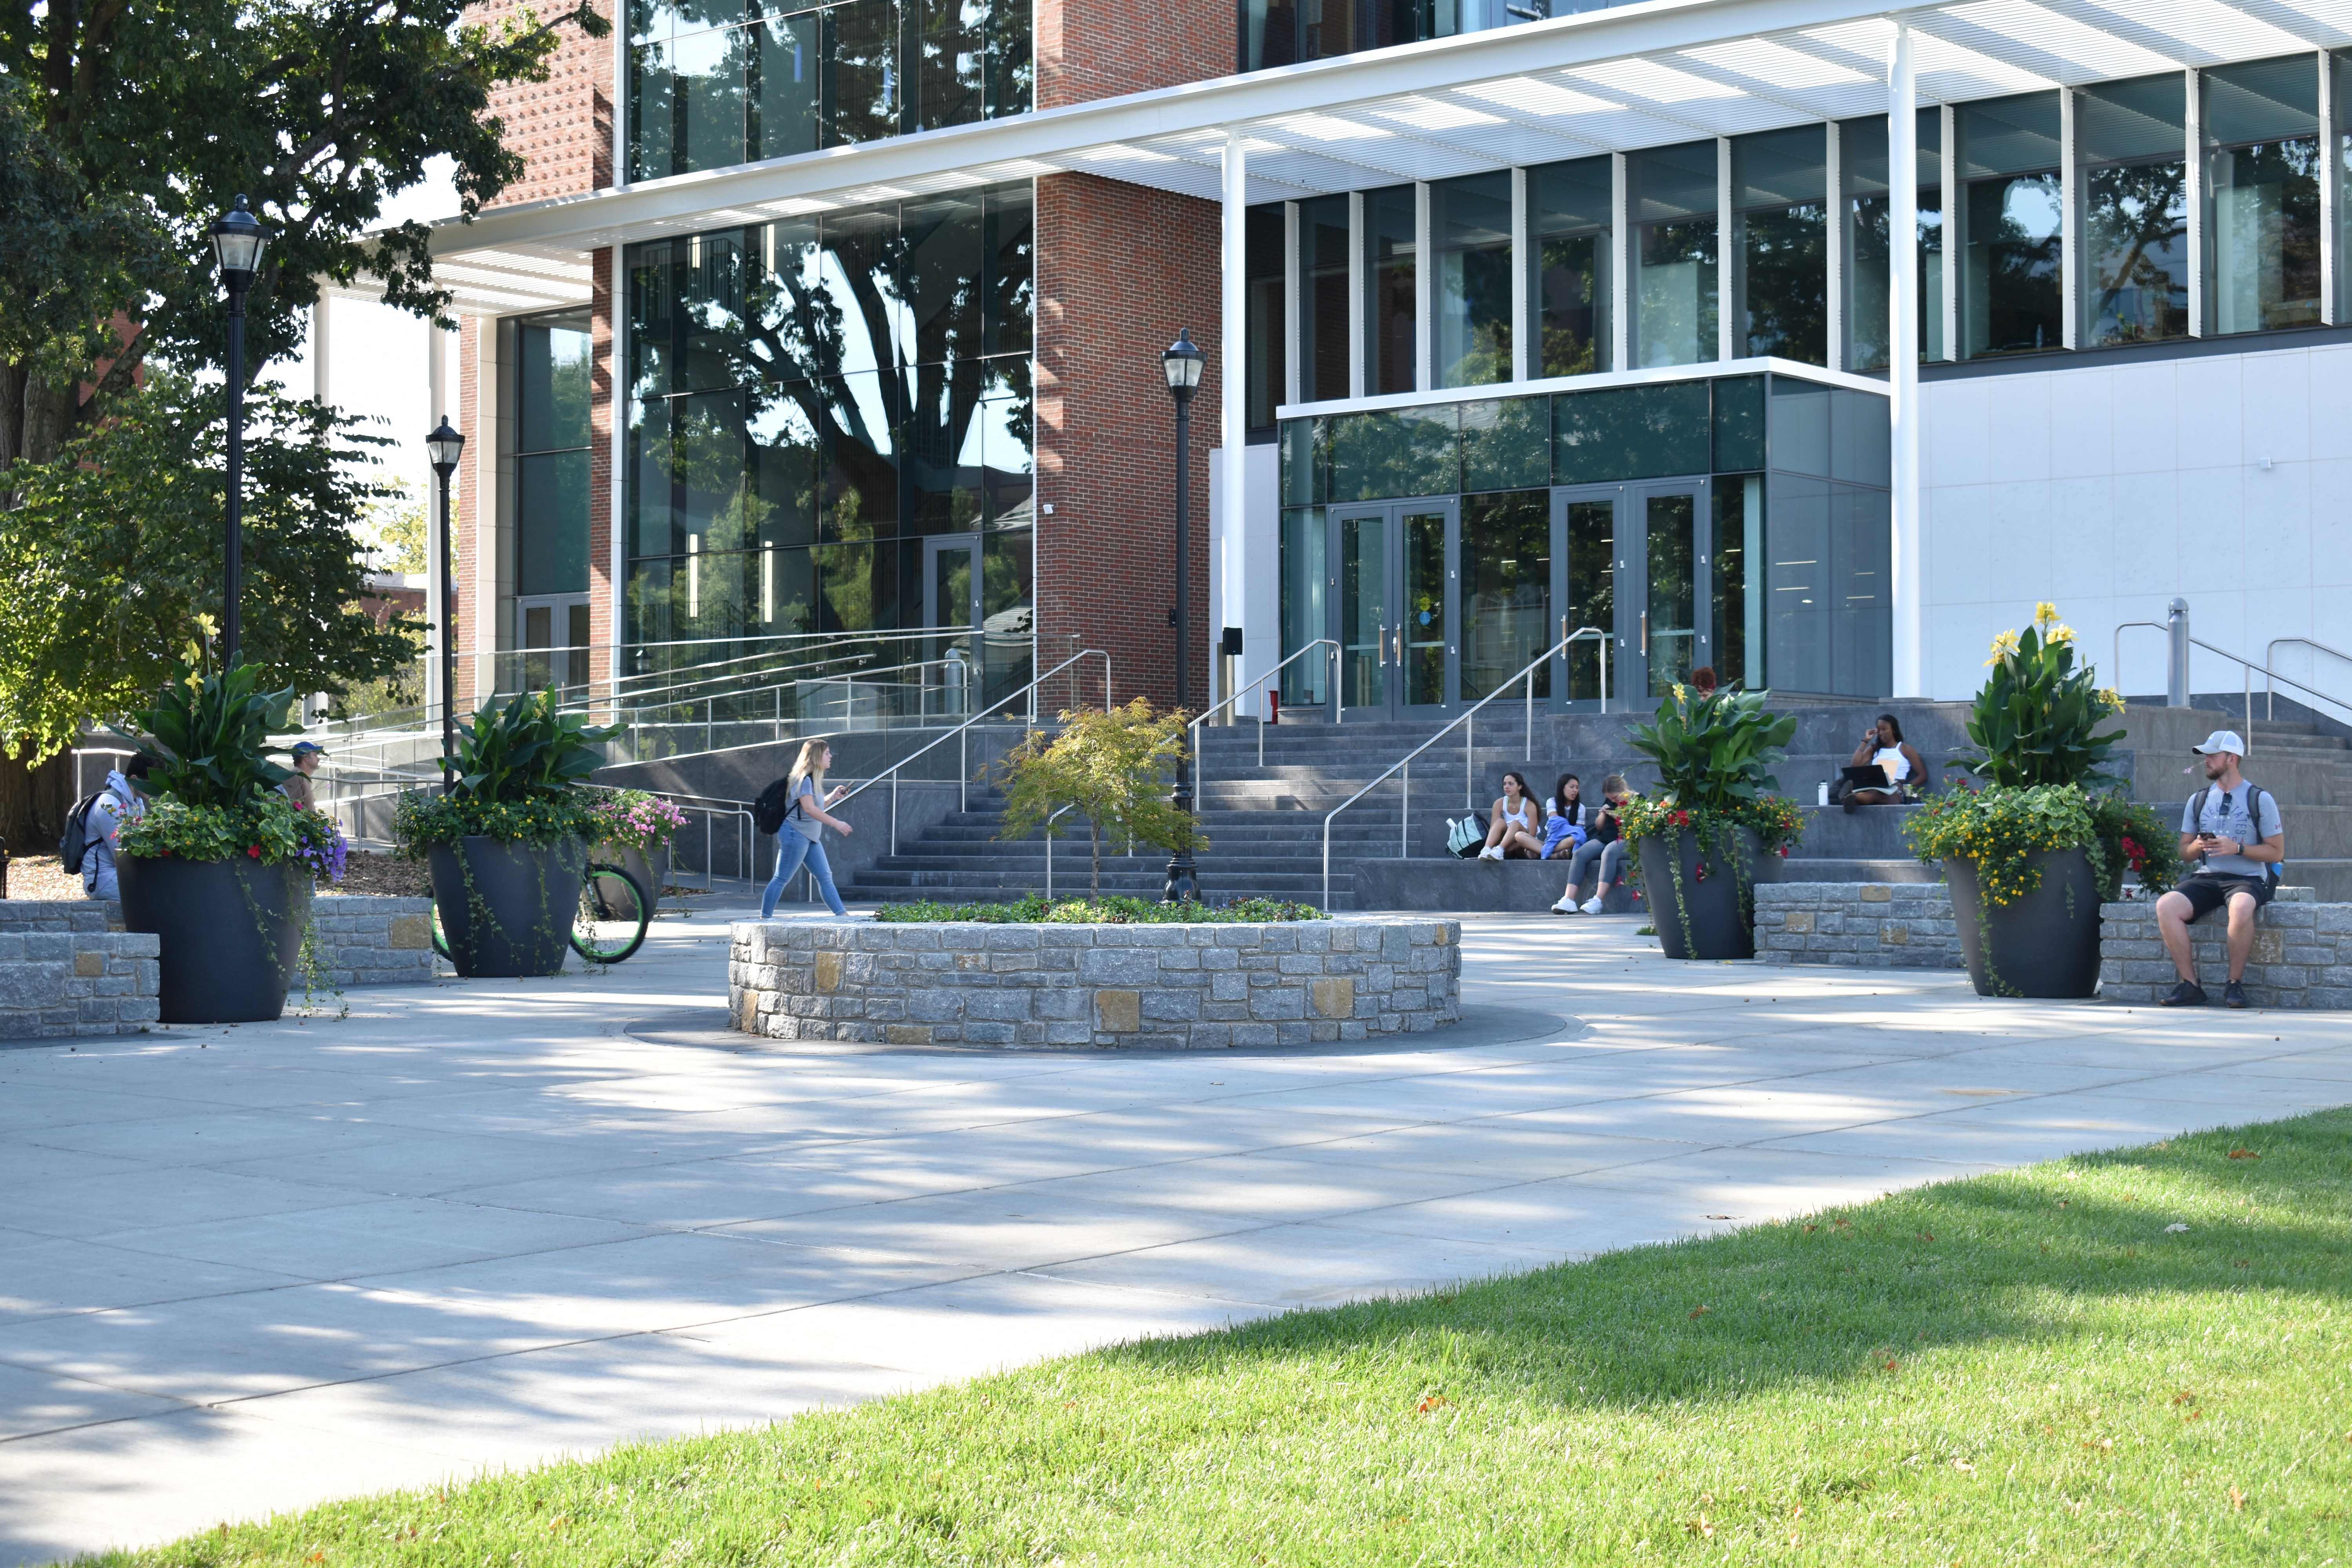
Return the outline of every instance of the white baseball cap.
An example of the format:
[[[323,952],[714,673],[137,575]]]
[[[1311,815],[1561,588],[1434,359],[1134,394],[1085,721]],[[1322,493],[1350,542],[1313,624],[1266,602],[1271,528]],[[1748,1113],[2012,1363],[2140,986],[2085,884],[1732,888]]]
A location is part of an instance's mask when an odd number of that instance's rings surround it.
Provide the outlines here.
[[[2192,752],[2208,755],[2226,752],[2242,757],[2246,752],[2246,746],[2241,736],[2235,731],[2222,730],[2212,732],[2201,745],[2192,747]]]

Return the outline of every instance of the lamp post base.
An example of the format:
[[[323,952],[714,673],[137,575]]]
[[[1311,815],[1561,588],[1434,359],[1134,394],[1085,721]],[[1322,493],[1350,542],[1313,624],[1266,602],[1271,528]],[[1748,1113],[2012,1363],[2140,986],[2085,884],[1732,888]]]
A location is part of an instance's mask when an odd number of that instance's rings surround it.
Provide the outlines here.
[[[1192,852],[1189,847],[1173,851],[1167,868],[1163,899],[1164,902],[1201,901],[1201,892]],[[1177,781],[1171,795],[1171,806],[1188,819],[1192,816],[1193,796],[1189,776],[1189,757],[1180,759]]]

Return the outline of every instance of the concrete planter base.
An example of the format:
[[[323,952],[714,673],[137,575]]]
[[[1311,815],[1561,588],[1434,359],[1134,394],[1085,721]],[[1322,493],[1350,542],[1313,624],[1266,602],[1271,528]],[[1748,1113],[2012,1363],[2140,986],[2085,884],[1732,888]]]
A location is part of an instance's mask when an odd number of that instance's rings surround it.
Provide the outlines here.
[[[1451,920],[1341,919],[1302,922],[1181,925],[1036,925],[740,922],[731,927],[729,1014],[734,1029],[768,1037],[912,1046],[1179,1049],[1281,1047],[1375,1038],[1436,1029],[1459,1020],[1460,923]]]

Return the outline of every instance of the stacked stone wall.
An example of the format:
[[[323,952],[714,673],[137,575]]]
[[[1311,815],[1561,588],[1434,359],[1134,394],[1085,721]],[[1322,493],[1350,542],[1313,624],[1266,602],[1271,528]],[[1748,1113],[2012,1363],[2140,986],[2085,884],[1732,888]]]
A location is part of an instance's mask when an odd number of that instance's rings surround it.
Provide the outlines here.
[[[321,896],[313,900],[314,950],[320,981],[343,989],[362,986],[428,984],[435,975],[435,955],[431,943],[432,900],[427,898],[371,896]]]
[[[2352,1009],[2352,904],[2315,902],[2308,889],[2288,888],[2259,911],[2245,980],[2249,1001],[2254,1007]],[[2158,936],[2152,903],[2134,901],[2102,905],[2101,996],[2103,1000],[2135,1005],[2153,1005],[2177,983],[2178,976]],[[2219,911],[2189,927],[2195,965],[2200,981],[2217,999],[2227,976],[2226,922]]]
[[[159,938],[121,930],[119,904],[85,900],[0,900],[0,1041],[139,1033],[157,1020],[160,991]]]
[[[1962,968],[1963,963],[1948,889],[1942,883],[1859,883],[1769,882],[1757,884],[1757,955],[1762,962],[1783,964],[1812,963],[1888,968]]]
[[[1425,1031],[1459,1019],[1460,924],[1455,921],[1334,921],[1259,924],[1124,925],[849,924],[743,921],[733,926],[729,986],[732,1026],[766,1037],[913,1046],[1109,1047],[1176,1049],[1299,1046]]]

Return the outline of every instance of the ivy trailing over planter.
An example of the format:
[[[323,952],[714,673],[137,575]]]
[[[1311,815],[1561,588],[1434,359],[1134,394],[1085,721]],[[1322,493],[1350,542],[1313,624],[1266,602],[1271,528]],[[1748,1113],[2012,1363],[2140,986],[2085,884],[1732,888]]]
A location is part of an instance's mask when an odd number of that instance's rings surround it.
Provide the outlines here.
[[[1740,910],[1752,923],[1753,878],[1739,832],[1753,833],[1760,853],[1784,857],[1802,835],[1803,819],[1794,803],[1776,794],[1780,781],[1769,770],[1782,758],[1797,727],[1794,715],[1774,715],[1769,710],[1769,690],[1747,691],[1736,686],[1701,691],[1676,683],[1660,703],[1651,724],[1636,727],[1628,737],[1633,747],[1655,763],[1660,778],[1656,795],[1629,797],[1620,812],[1622,834],[1633,842],[1659,839],[1678,859],[1683,835],[1695,836],[1698,848],[1697,876],[1704,879],[1709,861],[1730,867],[1737,879]],[[1686,952],[1697,951],[1680,877],[1673,879],[1673,905]],[[1651,889],[1653,910],[1661,910],[1664,901]]]

